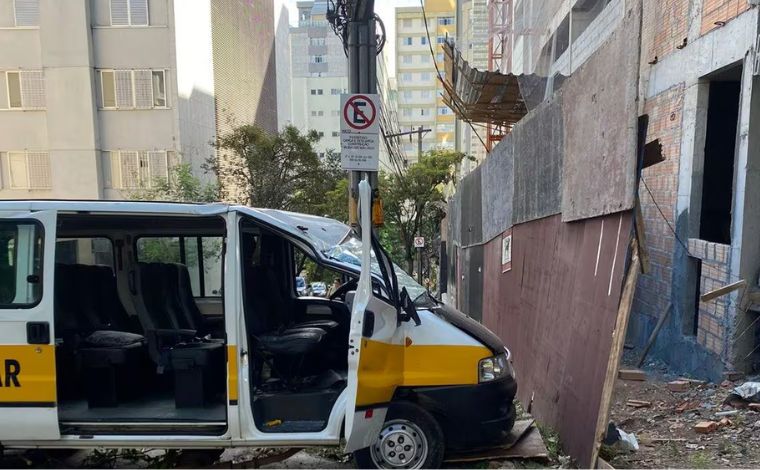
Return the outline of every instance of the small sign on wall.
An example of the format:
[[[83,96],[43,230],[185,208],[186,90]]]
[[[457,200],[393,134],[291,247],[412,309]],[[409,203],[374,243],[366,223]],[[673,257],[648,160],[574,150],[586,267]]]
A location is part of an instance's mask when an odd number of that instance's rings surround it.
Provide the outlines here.
[[[512,256],[512,228],[503,233],[502,238],[502,253],[501,257],[502,271],[503,273],[511,270]]]

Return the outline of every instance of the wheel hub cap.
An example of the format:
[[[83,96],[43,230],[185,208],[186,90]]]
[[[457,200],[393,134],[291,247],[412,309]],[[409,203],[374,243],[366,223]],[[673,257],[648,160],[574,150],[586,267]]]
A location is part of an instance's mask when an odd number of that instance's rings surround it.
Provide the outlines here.
[[[407,421],[399,420],[386,423],[376,443],[371,449],[373,459],[378,466],[385,468],[419,468],[423,465],[428,451],[425,437],[416,425]]]

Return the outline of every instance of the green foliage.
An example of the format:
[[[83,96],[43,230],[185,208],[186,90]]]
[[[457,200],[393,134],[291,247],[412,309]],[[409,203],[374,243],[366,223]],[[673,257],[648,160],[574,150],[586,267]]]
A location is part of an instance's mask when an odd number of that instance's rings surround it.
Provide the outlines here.
[[[207,160],[206,167],[217,175],[222,186],[222,196],[226,199],[256,207],[292,210],[307,208],[312,209],[318,202],[315,196],[322,196],[328,188],[325,179],[331,179],[335,170],[334,157],[320,158],[313,147],[319,140],[319,134],[313,130],[303,134],[291,125],[276,133],[272,133],[252,124],[236,126],[231,132],[219,137],[214,144],[220,154]]]
[[[213,184],[206,184],[193,174],[191,166],[187,162],[176,166],[171,169],[169,179],[163,178],[156,178],[152,183],[151,188],[138,190],[128,195],[130,199],[137,200],[154,200],[180,202],[214,202],[219,200],[219,189],[217,185]]]
[[[426,247],[423,253],[423,258],[428,259],[435,253],[432,241],[440,232],[440,223],[445,216],[445,198],[442,190],[447,184],[454,181],[456,167],[466,156],[459,152],[440,150],[435,150],[422,155],[420,161],[409,166],[406,172],[400,175],[380,173],[380,185],[385,215],[385,225],[380,235],[383,245],[388,248],[393,259],[411,273],[414,266],[415,250],[413,245],[415,236],[423,236],[426,240]]]

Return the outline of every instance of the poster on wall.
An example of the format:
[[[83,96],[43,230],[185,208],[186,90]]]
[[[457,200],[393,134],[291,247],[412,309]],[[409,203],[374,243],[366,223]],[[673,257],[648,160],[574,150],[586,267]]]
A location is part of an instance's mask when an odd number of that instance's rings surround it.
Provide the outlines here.
[[[502,234],[502,253],[501,257],[502,273],[506,272],[511,270],[512,258],[512,230],[510,229]]]

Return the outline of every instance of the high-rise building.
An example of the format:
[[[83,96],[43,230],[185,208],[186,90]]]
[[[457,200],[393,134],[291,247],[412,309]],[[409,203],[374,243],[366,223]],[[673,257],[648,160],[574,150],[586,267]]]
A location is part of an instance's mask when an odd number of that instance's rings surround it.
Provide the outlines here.
[[[56,198],[115,199],[127,197],[131,191],[151,185],[159,178],[167,178],[172,164],[188,162],[199,175],[202,162],[216,153],[210,142],[235,124],[254,123],[274,131],[277,125],[276,106],[273,9],[271,1],[253,2],[243,0],[0,0],[0,134],[0,198]]]
[[[456,6],[454,0],[427,0],[423,10],[419,7],[396,7],[396,74],[398,90],[399,125],[402,130],[416,129],[421,126],[431,129],[424,137],[422,143],[422,152],[437,148],[446,149],[455,149],[455,121],[453,113],[443,102],[442,97],[443,88],[436,74],[446,74],[443,68],[444,60],[442,45],[447,37],[454,37],[456,33]],[[416,161],[418,152],[417,143],[415,139],[404,144],[404,151],[411,161]]]
[[[291,61],[291,82],[292,124],[302,131],[316,130],[322,138],[316,147],[319,153],[323,154],[331,150],[336,152],[340,152],[340,95],[348,90],[347,62],[342,42],[334,33],[326,18],[327,0],[298,1],[298,26],[290,29]]]
[[[289,21],[290,13],[285,0],[275,0],[274,4],[275,8],[275,34],[276,68],[277,106],[278,128],[281,129],[285,126],[292,123],[291,82],[291,66],[290,27]]]

